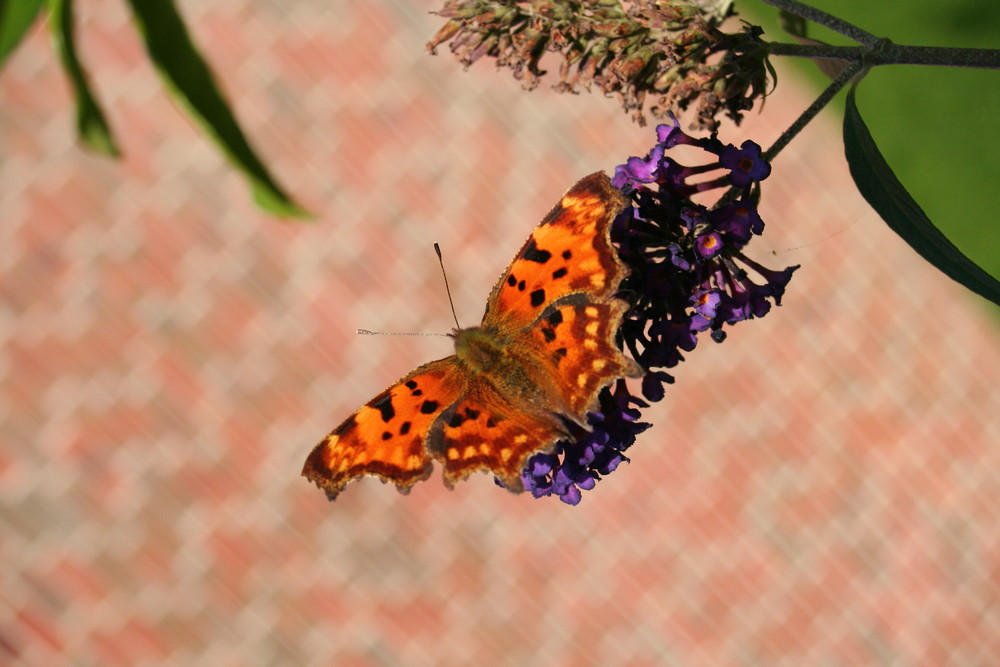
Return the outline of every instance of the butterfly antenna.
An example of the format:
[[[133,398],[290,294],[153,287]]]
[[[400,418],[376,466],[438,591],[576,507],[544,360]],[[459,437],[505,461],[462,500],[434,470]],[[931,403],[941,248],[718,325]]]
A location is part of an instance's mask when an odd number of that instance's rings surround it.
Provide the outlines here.
[[[449,337],[449,334],[426,332],[428,333],[418,332],[389,332],[375,331],[358,328],[355,332],[360,335],[370,335],[407,336],[442,336]]]
[[[827,241],[847,231],[859,222],[860,218],[856,217],[850,224],[826,236],[802,245],[787,248],[781,252],[792,251],[807,248]],[[777,255],[779,251],[772,250],[772,255]]]
[[[436,241],[433,245],[438,258],[444,281],[449,302],[455,323],[457,328],[461,330],[461,326],[457,320],[457,316],[450,291],[450,287],[448,281],[446,272],[443,263],[443,257],[439,245]]]

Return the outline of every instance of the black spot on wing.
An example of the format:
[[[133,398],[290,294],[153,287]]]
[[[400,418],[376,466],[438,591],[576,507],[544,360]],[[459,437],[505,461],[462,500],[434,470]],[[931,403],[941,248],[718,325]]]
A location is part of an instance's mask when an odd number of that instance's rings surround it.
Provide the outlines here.
[[[437,411],[439,406],[439,402],[431,400],[425,400],[421,405],[420,412],[424,414],[431,414]]]
[[[552,279],[560,279],[564,277],[568,274],[568,270],[565,266],[552,273]]]
[[[381,437],[383,441],[391,439],[393,437],[391,433],[387,431],[383,432]]]
[[[552,342],[556,337],[555,331],[551,328],[547,327],[543,327],[540,329],[543,336],[547,342]]]
[[[517,280],[513,274],[509,274],[507,279],[507,283],[510,287],[514,287],[517,283]]]
[[[410,380],[405,383],[406,387],[411,390],[411,396],[419,396],[423,395],[423,391],[419,387],[418,383],[414,380]]]
[[[462,425],[466,421],[475,421],[480,416],[480,411],[466,407],[463,411],[455,413],[448,422],[449,427],[456,428]]]
[[[550,252],[538,248],[535,238],[531,237],[527,243],[522,256],[525,260],[542,264],[548,262],[552,256]]]
[[[545,302],[546,296],[544,288],[539,288],[530,293],[530,302],[533,307],[537,307],[541,305]]]
[[[332,435],[338,436],[338,437],[351,430],[356,426],[355,416],[353,415],[348,418],[335,429],[332,433]]]
[[[405,436],[410,430],[411,426],[411,422],[407,421],[401,425],[399,432],[400,436]]]
[[[389,422],[395,415],[395,411],[392,402],[391,393],[387,392],[385,394],[375,399],[370,403],[370,407],[376,409],[380,412],[383,422]]]
[[[545,318],[551,327],[557,327],[563,322],[563,318],[562,314],[560,310],[554,310]]]
[[[563,251],[562,255],[563,259],[569,260],[572,256],[572,252],[571,251],[567,249],[567,250]]]
[[[523,292],[526,288],[526,284],[524,280],[522,280],[518,282],[517,287],[518,290]]]

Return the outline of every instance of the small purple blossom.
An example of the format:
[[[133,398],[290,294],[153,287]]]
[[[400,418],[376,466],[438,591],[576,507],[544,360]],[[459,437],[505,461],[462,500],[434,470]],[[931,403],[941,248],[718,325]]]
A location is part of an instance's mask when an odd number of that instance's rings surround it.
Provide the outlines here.
[[[759,235],[763,233],[764,224],[757,212],[756,207],[748,207],[742,201],[723,206],[708,213],[708,219],[717,231],[724,235],[731,246],[738,250],[750,241],[753,235]]]
[[[675,244],[671,244],[667,248],[670,255],[670,262],[676,267],[684,271],[691,269],[691,263],[685,258],[679,245]]]
[[[762,158],[760,146],[753,141],[747,140],[742,143],[739,149],[731,145],[727,146],[719,155],[719,162],[722,167],[730,170],[730,180],[735,187],[745,187],[756,181],[762,181],[770,175],[771,168],[769,163]]]
[[[697,236],[695,239],[695,249],[698,256],[702,259],[707,259],[712,257],[719,253],[723,248],[723,244],[720,232],[712,231]]]
[[[668,149],[680,144],[689,143],[691,138],[680,130],[678,120],[671,111],[669,114],[672,124],[660,124],[656,128],[657,143],[651,151],[652,152],[659,150],[662,156],[663,149]]]
[[[624,165],[619,165],[616,169],[616,174],[615,178],[619,180],[619,174],[621,174],[620,180],[645,183],[650,183],[654,182],[655,178],[654,174],[660,169],[660,161],[663,155],[663,146],[657,145],[646,158],[630,157]]]
[[[657,127],[657,143],[644,158],[632,157],[616,169],[613,183],[631,196],[633,204],[620,213],[612,229],[612,240],[630,273],[620,285],[620,296],[631,303],[620,330],[624,348],[646,370],[640,388],[647,401],[660,401],[675,378],[665,370],[677,366],[697,346],[698,336],[705,332],[719,344],[727,338],[723,327],[765,315],[780,301],[797,265],[780,270],[768,269],[743,254],[742,249],[765,228],[749,191],[771,173],[758,145],[746,140],[740,148],[723,144],[715,137],[695,139],[682,131],[674,117],[674,124]],[[566,425],[572,437],[558,443],[554,452],[534,455],[521,473],[524,487],[536,497],[555,495],[572,506],[603,477],[627,460],[624,453],[650,424],[638,420],[646,402],[632,394],[623,379],[599,393],[599,410],[588,415],[589,430],[575,424]],[[692,166],[681,165],[666,154],[669,148],[681,144],[699,147],[712,157],[707,164]],[[691,201],[691,195],[731,185],[739,189],[735,200],[711,209]],[[723,170],[723,175],[705,181],[704,174]]]
[[[697,314],[710,320],[714,319],[716,315],[722,299],[720,292],[716,289],[700,289],[692,296],[691,301]]]

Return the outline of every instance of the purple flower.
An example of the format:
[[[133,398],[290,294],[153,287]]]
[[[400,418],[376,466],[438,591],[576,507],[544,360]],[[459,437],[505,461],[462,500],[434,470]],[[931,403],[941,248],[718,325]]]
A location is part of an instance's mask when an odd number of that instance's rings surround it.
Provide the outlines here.
[[[657,145],[646,158],[630,157],[624,165],[619,165],[612,180],[616,187],[621,187],[626,183],[651,183],[655,181],[655,173],[659,170],[664,147]]]
[[[656,127],[657,143],[652,150],[661,149],[669,149],[676,145],[690,142],[691,138],[680,129],[679,122],[674,114],[671,111],[669,114],[672,124],[661,124]]]
[[[613,183],[631,197],[632,205],[620,213],[612,229],[612,240],[630,273],[621,284],[619,297],[629,301],[630,306],[620,330],[624,348],[645,370],[640,389],[646,401],[661,401],[674,378],[668,371],[684,360],[684,354],[694,350],[703,331],[716,343],[726,340],[724,327],[765,315],[779,303],[797,265],[780,270],[768,269],[743,254],[744,247],[765,228],[749,191],[771,173],[758,145],[746,140],[739,149],[712,138],[695,138],[683,132],[674,117],[674,124],[657,127],[657,143],[644,158],[632,157],[616,169]],[[624,453],[650,424],[639,421],[646,402],[631,394],[624,379],[599,393],[599,410],[588,415],[589,430],[570,423],[571,438],[558,443],[555,452],[533,456],[522,472],[524,487],[536,497],[554,495],[575,506],[585,492],[627,460]],[[692,195],[732,185],[740,190],[735,201],[710,209],[691,200]],[[701,148],[710,159],[703,165],[687,166],[666,155],[669,148],[682,144]],[[705,179],[712,171],[723,174]]]
[[[667,249],[670,255],[670,260],[671,264],[680,269],[686,271],[691,268],[691,263],[683,257],[683,252],[678,244],[672,244],[667,247]]]
[[[697,314],[710,320],[715,318],[722,299],[720,292],[715,289],[700,289],[690,298]]]
[[[522,481],[526,490],[536,497],[555,495],[568,504],[575,505],[581,500],[581,491],[593,489],[600,477],[614,471],[621,462],[629,460],[622,454],[635,440],[635,436],[648,428],[649,424],[638,421],[640,414],[634,406],[647,407],[646,403],[630,394],[624,380],[618,380],[613,391],[608,387],[599,394],[600,412],[589,414],[589,431],[577,425],[568,426],[576,439],[559,441],[553,454],[538,454],[532,457],[522,473]]]
[[[768,162],[762,158],[760,146],[752,141],[748,140],[743,142],[739,149],[731,145],[727,146],[719,155],[719,164],[730,171],[729,177],[733,185],[737,187],[744,187],[755,181],[762,181],[769,176],[771,168]]]
[[[724,235],[733,247],[737,249],[741,248],[750,241],[753,235],[759,235],[763,233],[764,224],[757,212],[756,207],[741,200],[708,212],[708,219],[715,229]]]
[[[696,252],[701,259],[707,259],[719,253],[723,247],[723,243],[720,233],[716,231],[711,231],[700,235],[695,238],[695,248]]]

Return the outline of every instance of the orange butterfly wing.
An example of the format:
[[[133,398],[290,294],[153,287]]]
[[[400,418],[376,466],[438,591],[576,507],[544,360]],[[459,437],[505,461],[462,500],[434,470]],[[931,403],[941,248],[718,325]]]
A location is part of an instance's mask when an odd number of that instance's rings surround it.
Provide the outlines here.
[[[543,365],[546,370],[537,381],[553,386],[557,396],[551,396],[546,407],[584,425],[586,413],[595,407],[599,391],[619,377],[640,375],[642,370],[619,350],[614,340],[628,305],[615,297],[618,286],[627,273],[611,243],[610,234],[615,217],[629,202],[602,171],[583,178],[565,193],[559,203],[542,220],[494,286],[480,327],[504,340],[509,349],[521,351],[531,366]]]
[[[325,491],[332,501],[351,480],[363,475],[372,475],[395,484],[402,493],[407,493],[416,482],[426,479],[432,473],[432,465],[425,446],[426,437],[436,419],[464,393],[465,384],[453,356],[423,365],[374,398],[345,420],[312,450],[305,463],[302,474]]]
[[[621,353],[613,341],[627,306],[613,296],[626,271],[609,242],[611,222],[628,201],[600,171],[575,184],[536,228],[491,291],[481,327],[456,333],[457,355],[423,365],[367,403],[316,446],[307,459],[302,473],[333,498],[353,479],[368,474],[393,483],[404,493],[431,473],[431,458],[441,462],[445,483],[450,487],[476,470],[492,471],[512,492],[522,490],[520,472],[532,454],[552,450],[558,440],[569,436],[563,418],[585,424],[586,413],[595,407],[599,391],[619,377],[638,375],[639,367]],[[510,373],[475,370],[462,334],[471,332],[471,337],[502,353]]]
[[[615,336],[628,305],[620,300],[614,299],[607,302],[563,303],[547,311],[535,326],[526,332],[532,347],[546,364],[550,376],[558,379],[556,385],[565,406],[561,413],[585,426],[586,414],[596,409],[599,391],[620,377],[637,377],[642,374],[639,366],[623,354],[615,342]]]
[[[490,383],[480,378],[473,378],[465,395],[445,413],[432,431],[427,443],[428,450],[442,465],[445,484],[450,488],[477,470],[486,470],[497,476],[508,490],[519,492],[523,489],[520,474],[530,456],[569,434],[556,416],[550,413],[530,413],[513,404]]]
[[[547,306],[571,294],[583,294],[587,299],[603,301],[611,298],[626,272],[610,243],[610,227],[616,215],[628,202],[602,171],[582,179],[571,188],[536,228],[495,285],[488,300],[482,326],[511,331],[520,330],[534,323]]]

